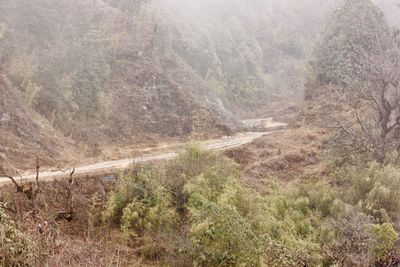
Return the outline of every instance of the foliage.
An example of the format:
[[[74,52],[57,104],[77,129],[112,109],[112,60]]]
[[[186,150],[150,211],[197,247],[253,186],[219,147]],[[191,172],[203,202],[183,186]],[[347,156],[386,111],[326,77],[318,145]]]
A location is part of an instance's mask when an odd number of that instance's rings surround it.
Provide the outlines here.
[[[12,266],[14,267],[33,266],[38,263],[37,255],[35,249],[35,244],[30,241],[23,233],[19,231],[14,223],[5,213],[3,209],[0,208],[0,266]]]
[[[68,0],[53,1],[45,0],[12,0],[0,2],[0,64],[2,72],[12,83],[12,89],[24,95],[29,105],[64,134],[83,139],[81,125],[111,124],[119,118],[135,134],[137,129],[128,123],[123,115],[114,116],[115,109],[132,110],[137,117],[133,124],[146,122],[154,127],[161,119],[157,110],[148,110],[146,106],[153,104],[155,99],[165,97],[159,92],[174,91],[161,89],[171,83],[176,84],[185,95],[193,94],[196,101],[222,113],[230,109],[252,113],[256,110],[265,109],[265,101],[288,103],[287,99],[295,101],[300,99],[302,84],[298,68],[312,38],[317,32],[312,19],[320,20],[326,5],[317,0],[302,0],[308,4],[272,0],[264,1],[192,1],[189,6],[185,1],[109,0],[91,2]],[[117,134],[111,127],[100,127],[105,135],[110,136]],[[307,9],[312,5],[319,6],[319,11]],[[136,99],[145,99],[145,103],[137,104]]]
[[[338,8],[334,12],[324,33],[321,41],[316,51],[316,59],[314,67],[318,80],[325,82],[329,82],[344,83],[348,84],[353,83],[352,78],[360,81],[363,77],[358,75],[365,75],[367,72],[355,72],[356,69],[363,70],[367,67],[362,65],[363,63],[360,58],[359,52],[372,53],[379,53],[381,49],[379,42],[384,40],[390,36],[390,32],[382,11],[369,0],[347,0]]]
[[[125,174],[121,175],[116,186],[116,190],[112,193],[107,203],[104,215],[105,221],[117,223],[120,225],[124,241],[130,244],[140,245],[142,253],[146,256],[152,258],[157,258],[162,254],[166,244],[162,242],[164,237],[174,231],[177,226],[177,214],[171,203],[171,195],[164,186],[159,174],[150,168],[142,167],[138,167]]]
[[[397,255],[398,235],[394,226],[398,221],[398,189],[388,185],[398,184],[399,169],[392,166],[382,166],[373,162],[369,168],[345,168],[336,174],[341,184],[338,190],[334,190],[330,184],[303,180],[289,188],[279,189],[273,194],[262,199],[267,205],[267,209],[262,214],[266,231],[262,231],[267,241],[264,252],[264,262],[269,266],[333,266],[373,266],[377,264],[386,264],[397,261]]]
[[[212,164],[210,164],[204,172],[190,180],[184,188],[189,197],[186,205],[188,212],[190,227],[189,237],[191,241],[191,245],[188,252],[192,258],[195,265],[206,266],[255,266],[260,265],[260,243],[254,230],[246,215],[242,212],[240,204],[244,196],[241,192],[242,188],[237,179],[238,175],[237,167],[232,161],[225,158],[220,157]],[[197,159],[193,155],[198,153],[189,153],[188,158]]]
[[[237,165],[231,160],[216,153],[205,151],[193,144],[173,162],[155,170],[149,167],[136,167],[121,175],[114,191],[109,198],[106,211],[104,215],[106,219],[119,225],[125,241],[132,246],[139,246],[143,255],[149,258],[161,260],[169,265],[180,266],[309,266],[367,266],[396,260],[393,251],[397,251],[398,237],[394,224],[398,219],[398,196],[400,192],[391,185],[400,183],[399,178],[400,170],[392,165],[384,166],[374,163],[367,168],[343,168],[336,172],[335,176],[342,187],[337,190],[325,182],[303,179],[284,188],[278,186],[269,191],[267,195],[262,195],[241,183]]]
[[[138,12],[142,6],[151,2],[152,1],[146,0],[106,0],[105,2],[109,3],[112,6],[114,6],[122,11],[130,13]]]
[[[107,221],[119,224],[125,240],[132,245],[138,245],[141,241],[143,254],[148,257],[163,259],[173,263],[189,261],[183,259],[188,257],[193,265],[226,266],[245,264],[249,266],[260,265],[261,243],[256,234],[256,226],[261,224],[260,217],[256,219],[251,216],[250,208],[244,203],[250,204],[245,197],[244,189],[238,180],[238,172],[237,165],[230,160],[220,155],[210,152],[206,152],[196,146],[189,146],[185,153],[181,154],[178,160],[162,172],[157,172],[153,169],[141,167],[132,170],[125,174],[121,175],[114,191],[109,198],[104,216]],[[167,251],[176,255],[174,260],[168,259]],[[160,178],[162,173],[168,177],[164,179]]]
[[[400,189],[394,185],[400,183],[400,168],[390,165],[382,166],[376,163],[370,163],[367,168],[359,167],[354,167],[344,168],[341,172],[337,173],[337,178],[344,182],[345,194],[344,199],[353,205],[356,205],[361,208],[363,212],[372,216],[377,220],[384,222],[394,222],[400,219]]]
[[[399,98],[400,92],[400,45],[398,31],[390,28],[385,19],[382,11],[370,0],[347,0],[334,14],[315,53],[316,58],[313,65],[313,70],[319,86],[324,88],[325,103],[320,105],[318,109],[321,124],[336,131],[332,144],[338,157],[357,154],[360,158],[366,156],[383,163],[388,155],[399,148],[398,132],[400,128]]]
[[[338,196],[346,203],[342,212],[335,218],[329,219],[329,227],[333,235],[324,245],[323,250],[330,262],[334,262],[342,266],[387,266],[394,262],[398,261],[398,235],[396,226],[399,220],[399,209],[400,205],[399,192],[398,188],[392,185],[399,183],[400,171],[398,167],[391,165],[383,165],[373,162],[365,166],[352,166],[342,167],[334,174],[343,191]]]
[[[335,192],[324,184],[314,184],[306,183],[302,185],[297,185],[291,189],[280,189],[272,196],[266,198],[267,208],[267,212],[264,216],[266,230],[265,235],[267,241],[265,255],[265,260],[268,266],[294,266],[305,265],[318,266],[322,264],[323,260],[321,245],[330,233],[325,226],[325,220],[335,216],[342,210],[342,203],[337,200]]]
[[[395,243],[398,239],[398,234],[395,230],[392,224],[388,223],[383,223],[385,224],[379,225],[375,224],[369,225],[369,231],[371,232],[372,238],[371,250],[374,255],[375,260],[378,261],[388,257],[389,253],[394,247]]]
[[[234,207],[226,206],[220,206],[214,203],[210,203],[207,207],[202,207],[201,211],[195,211],[190,220],[191,222],[190,235],[191,245],[189,253],[193,260],[195,266],[260,266],[260,243],[250,224],[238,212]]]

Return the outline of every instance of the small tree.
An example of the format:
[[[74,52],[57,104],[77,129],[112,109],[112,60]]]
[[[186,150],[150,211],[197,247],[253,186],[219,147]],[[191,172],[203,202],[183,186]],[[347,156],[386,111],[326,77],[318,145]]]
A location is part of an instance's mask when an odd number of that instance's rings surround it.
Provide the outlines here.
[[[346,0],[344,5],[335,12],[332,20],[316,52],[316,58],[313,68],[318,84],[326,89],[323,94],[327,96],[328,101],[320,105],[317,109],[324,126],[336,129],[336,134],[333,143],[339,152],[346,154],[353,153],[367,153],[374,159],[380,162],[385,160],[387,153],[400,148],[400,80],[400,63],[399,32],[390,28],[385,20],[382,12],[369,0]]]

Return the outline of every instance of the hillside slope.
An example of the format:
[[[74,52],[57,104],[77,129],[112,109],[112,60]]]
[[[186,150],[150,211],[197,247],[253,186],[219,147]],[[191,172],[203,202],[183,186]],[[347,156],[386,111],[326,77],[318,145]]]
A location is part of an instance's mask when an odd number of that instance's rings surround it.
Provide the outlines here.
[[[285,118],[294,115],[302,98],[302,60],[307,53],[309,42],[316,36],[319,21],[326,6],[317,0],[305,0],[307,4],[288,1],[224,1],[168,1],[164,0],[142,1],[102,0],[80,1],[64,0],[60,1],[42,0],[0,0],[0,71],[7,83],[8,103],[18,103],[12,111],[14,116],[3,111],[0,116],[10,116],[11,121],[21,113],[30,124],[44,125],[49,142],[47,147],[43,145],[40,149],[48,158],[61,158],[69,156],[62,152],[65,145],[78,152],[93,150],[109,146],[122,146],[142,142],[148,138],[159,140],[167,138],[207,137],[230,134],[241,118],[267,117],[272,116]],[[11,149],[10,144],[26,144],[28,151],[36,150],[38,141],[45,136],[34,130],[29,131],[33,142],[19,141],[17,128],[10,127],[0,145]],[[318,5],[318,10],[308,11],[305,6]],[[7,155],[10,160],[15,161],[14,157]],[[51,140],[56,140],[54,147]]]
[[[33,168],[36,155],[40,157],[42,164],[50,165],[62,160],[66,160],[68,155],[74,155],[73,143],[68,141],[61,133],[53,128],[45,119],[28,107],[26,107],[24,101],[19,100],[22,96],[11,91],[7,81],[4,77],[0,76],[0,165],[4,166],[4,162],[8,162],[21,168]]]

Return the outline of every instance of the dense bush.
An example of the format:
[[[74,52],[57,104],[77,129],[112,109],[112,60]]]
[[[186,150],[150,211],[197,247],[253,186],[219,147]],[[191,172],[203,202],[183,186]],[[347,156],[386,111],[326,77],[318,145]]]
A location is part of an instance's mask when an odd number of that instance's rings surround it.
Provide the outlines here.
[[[104,219],[119,226],[123,240],[132,246],[139,247],[142,255],[149,259],[156,259],[172,266],[330,266],[367,266],[395,261],[394,252],[397,248],[398,235],[394,226],[398,215],[398,189],[390,185],[399,183],[400,171],[392,166],[383,167],[377,164],[371,164],[370,168],[360,169],[345,168],[335,173],[343,187],[337,190],[326,182],[303,179],[285,188],[277,186],[268,191],[268,195],[263,195],[247,187],[241,182],[238,167],[233,161],[219,154],[204,151],[196,146],[190,146],[178,159],[155,168],[136,166],[119,177],[115,190],[108,199]]]
[[[136,167],[128,172],[120,176],[115,190],[111,195],[107,203],[106,211],[104,213],[104,220],[110,222],[119,224],[121,228],[123,239],[129,244],[140,246],[143,254],[151,258],[159,258],[166,249],[165,236],[176,231],[178,217],[176,211],[172,205],[172,199],[171,194],[164,185],[159,173],[147,167]]]
[[[216,157],[214,154],[212,162],[201,174],[188,181],[184,189],[188,196],[187,208],[190,227],[189,237],[191,242],[189,253],[192,258],[195,265],[206,266],[255,266],[260,265],[260,241],[256,234],[255,230],[246,215],[241,204],[244,196],[241,193],[243,189],[238,180],[238,168],[232,161],[222,157]],[[193,149],[189,149],[188,158],[198,158],[193,156]],[[198,161],[192,161],[197,166]]]
[[[388,223],[381,224],[383,225],[375,224],[369,225],[369,231],[371,234],[371,245],[370,251],[373,253],[375,261],[380,261],[384,260],[389,257],[389,254],[398,239],[398,234],[393,227],[393,225]]]
[[[260,243],[258,238],[251,225],[247,222],[246,218],[242,217],[234,207],[230,206],[220,206],[214,202],[201,209],[191,216],[191,220],[190,237],[191,245],[189,253],[195,266],[260,266]]]
[[[27,266],[35,266],[38,262],[37,254],[35,252],[35,244],[25,237],[24,234],[17,229],[13,221],[6,215],[4,211],[0,207],[0,266],[13,266],[18,267]]]
[[[264,257],[268,266],[297,266],[301,265],[320,266],[324,260],[321,247],[321,243],[325,241],[329,232],[325,224],[326,218],[336,216],[342,208],[342,203],[337,199],[334,191],[324,184],[312,184],[302,180],[302,183],[291,188],[285,189],[279,189],[272,195],[265,198],[266,208],[264,215],[265,221],[264,225],[265,229],[264,235],[267,241]]]
[[[238,167],[230,160],[217,154],[205,152],[195,146],[190,146],[185,153],[181,154],[178,160],[163,170],[156,171],[148,167],[136,167],[120,176],[115,190],[109,198],[104,216],[105,221],[118,224],[121,228],[123,238],[131,245],[141,245],[143,255],[149,258],[155,258],[171,261],[166,254],[179,252],[171,264],[175,265],[179,262],[185,262],[184,258],[188,258],[192,265],[222,266],[243,265],[253,266],[260,264],[260,242],[254,230],[253,225],[245,215],[249,213],[243,204],[242,187],[238,181]]]
[[[337,178],[344,182],[346,190],[345,191],[344,199],[351,204],[359,206],[363,212],[372,216],[381,222],[394,222],[400,219],[400,188],[394,185],[400,184],[400,168],[390,165],[383,166],[376,163],[370,163],[367,168],[357,167],[353,167],[345,168],[337,174]]]

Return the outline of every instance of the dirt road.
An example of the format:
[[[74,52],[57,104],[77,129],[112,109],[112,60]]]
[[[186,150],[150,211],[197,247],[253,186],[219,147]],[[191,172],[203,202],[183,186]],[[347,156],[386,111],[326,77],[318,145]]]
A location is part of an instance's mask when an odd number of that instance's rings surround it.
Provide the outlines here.
[[[152,161],[173,159],[178,156],[178,151],[172,151],[164,153],[157,153],[145,155],[140,157],[117,160],[109,161],[75,167],[75,174],[88,174],[103,171],[124,169],[134,163],[139,163]],[[272,132],[246,132],[244,133],[239,133],[231,137],[227,137],[219,139],[200,142],[205,150],[223,150],[247,144],[260,137]],[[40,179],[45,180],[51,180],[58,177],[66,176],[66,173],[61,171],[40,171]],[[22,175],[24,181],[28,180],[35,179],[36,175],[32,172]],[[10,182],[9,178],[4,177],[0,177],[0,184]]]

